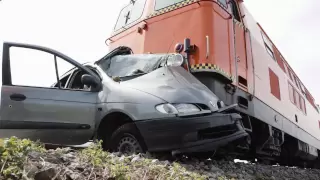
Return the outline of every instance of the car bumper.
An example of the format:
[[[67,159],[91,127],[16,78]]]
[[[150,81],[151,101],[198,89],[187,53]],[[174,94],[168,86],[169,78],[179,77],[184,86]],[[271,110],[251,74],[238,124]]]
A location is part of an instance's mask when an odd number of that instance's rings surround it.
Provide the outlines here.
[[[241,116],[235,113],[229,114],[216,113],[211,115],[196,117],[178,117],[167,119],[157,119],[142,121],[137,121],[136,125],[145,141],[147,147],[149,152],[164,151],[171,151],[175,153],[205,152],[214,150],[231,142],[247,136],[247,134],[240,122]]]

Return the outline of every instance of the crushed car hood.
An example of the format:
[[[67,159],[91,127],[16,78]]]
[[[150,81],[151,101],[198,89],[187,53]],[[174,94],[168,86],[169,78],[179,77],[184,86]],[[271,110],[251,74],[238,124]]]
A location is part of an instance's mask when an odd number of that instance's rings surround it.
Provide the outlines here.
[[[210,107],[210,101],[216,104],[218,97],[214,94],[203,84],[198,80],[191,74],[181,67],[162,67],[142,76],[129,80],[121,82],[121,85],[131,88],[136,89],[155,96],[162,99],[167,102],[172,103],[194,103],[205,104]]]

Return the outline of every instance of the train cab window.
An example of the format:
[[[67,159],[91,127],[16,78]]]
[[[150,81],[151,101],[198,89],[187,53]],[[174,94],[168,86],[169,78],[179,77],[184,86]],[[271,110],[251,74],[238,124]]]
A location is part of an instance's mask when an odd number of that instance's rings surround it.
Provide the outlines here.
[[[138,20],[142,16],[146,2],[146,0],[131,0],[129,4],[122,9],[118,17],[118,19],[115,27],[114,30],[117,30],[121,28]]]
[[[227,7],[227,0],[219,0],[217,1],[225,7]]]
[[[131,23],[137,20],[142,16],[146,2],[146,0],[131,0],[131,1],[133,4],[131,11],[130,20],[129,18],[128,23]]]
[[[230,0],[232,1],[229,1],[231,5],[231,7],[232,13],[235,19],[239,22],[241,22],[241,18],[239,10],[237,6],[237,4],[234,0]]]
[[[155,5],[155,10],[157,10],[173,5],[183,1],[185,0],[156,0]]]
[[[123,27],[127,24],[127,20],[130,14],[129,5],[125,7],[121,10],[121,12],[120,13],[116,24],[114,30],[117,30]]]

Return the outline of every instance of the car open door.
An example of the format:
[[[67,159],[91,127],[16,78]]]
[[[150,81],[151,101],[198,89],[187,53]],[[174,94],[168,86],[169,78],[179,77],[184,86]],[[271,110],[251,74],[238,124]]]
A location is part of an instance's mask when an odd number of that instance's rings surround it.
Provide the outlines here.
[[[92,137],[95,126],[95,119],[97,111],[97,99],[99,91],[93,91],[65,88],[66,81],[69,74],[63,74],[69,69],[79,69],[94,77],[97,83],[101,80],[90,70],[67,56],[56,51],[48,48],[32,45],[7,42],[3,44],[2,71],[2,76],[0,122],[0,138],[14,136],[21,138],[28,138],[32,140],[40,140],[41,142],[53,144],[63,144],[74,145],[86,143]],[[62,79],[57,78],[62,76]]]

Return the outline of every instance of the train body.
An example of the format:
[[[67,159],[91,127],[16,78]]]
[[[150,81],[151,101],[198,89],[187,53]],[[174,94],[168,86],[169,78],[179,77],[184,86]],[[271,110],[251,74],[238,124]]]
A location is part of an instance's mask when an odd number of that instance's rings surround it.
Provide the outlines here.
[[[250,135],[245,150],[247,155],[291,165],[298,165],[302,163],[313,166],[318,159],[320,147],[319,109],[314,99],[267,34],[246,8],[245,3],[241,0],[131,0],[129,4],[122,9],[120,13],[112,35],[105,41],[111,50],[119,46],[129,46],[135,54],[144,53],[159,53],[178,52],[186,56],[188,60],[187,70],[188,70],[228,105],[238,103],[239,107],[235,110],[243,116],[242,123]]]

